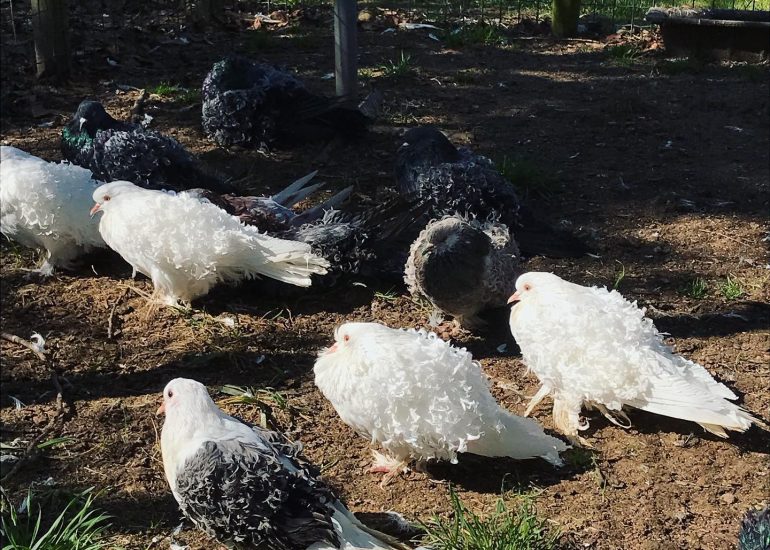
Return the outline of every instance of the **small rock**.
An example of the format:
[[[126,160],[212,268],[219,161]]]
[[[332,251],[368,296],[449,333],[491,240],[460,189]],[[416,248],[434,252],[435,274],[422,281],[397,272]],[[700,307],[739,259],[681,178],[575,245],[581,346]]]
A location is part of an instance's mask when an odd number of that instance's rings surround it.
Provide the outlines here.
[[[735,494],[732,492],[728,492],[721,495],[720,499],[724,504],[729,505],[733,504],[737,500]]]

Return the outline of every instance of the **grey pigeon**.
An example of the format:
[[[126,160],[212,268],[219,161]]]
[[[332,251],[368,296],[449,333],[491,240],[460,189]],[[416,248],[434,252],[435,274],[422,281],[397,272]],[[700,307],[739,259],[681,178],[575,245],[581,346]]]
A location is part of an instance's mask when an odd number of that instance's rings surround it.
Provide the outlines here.
[[[297,550],[304,549],[385,550],[402,547],[385,535],[365,527],[336,497],[320,478],[317,470],[299,457],[300,445],[287,441],[280,433],[250,426],[226,414],[215,404],[202,384],[194,380],[178,378],[169,382],[163,391],[163,403],[157,411],[166,415],[161,437],[161,447],[165,473],[175,498],[185,516],[210,536],[232,548],[269,548],[273,550]]]
[[[454,317],[457,323],[468,328],[477,328],[484,324],[477,315],[484,310],[505,305],[507,299],[516,287],[514,281],[520,272],[520,253],[516,242],[505,224],[467,220],[456,214],[429,223],[412,245],[405,269],[404,281],[412,295],[425,297],[439,310]]]

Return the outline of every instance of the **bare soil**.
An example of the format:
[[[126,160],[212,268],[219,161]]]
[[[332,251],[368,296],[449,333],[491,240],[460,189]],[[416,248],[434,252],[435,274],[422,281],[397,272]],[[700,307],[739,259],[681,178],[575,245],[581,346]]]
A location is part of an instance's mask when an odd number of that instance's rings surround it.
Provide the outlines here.
[[[355,183],[358,201],[374,201],[391,192],[393,157],[403,128],[432,122],[450,133],[454,141],[496,159],[524,159],[542,174],[529,189],[528,201],[546,219],[574,230],[592,243],[597,255],[576,260],[530,259],[528,269],[553,271],[578,283],[612,285],[643,306],[679,352],[698,362],[742,396],[742,405],[767,421],[770,414],[770,304],[768,225],[770,175],[767,65],[668,63],[661,51],[648,51],[630,62],[611,56],[605,41],[562,41],[509,33],[510,45],[448,49],[422,31],[387,32],[377,26],[360,32],[360,62],[386,96],[384,115],[366,139],[324,150],[325,143],[274,153],[218,149],[202,135],[197,102],[152,95],[146,107],[155,128],[170,133],[214,167],[242,181],[244,190],[267,194],[316,168],[332,190]],[[103,491],[97,503],[115,516],[110,543],[125,548],[164,548],[181,517],[163,475],[158,438],[162,420],[153,416],[166,381],[181,375],[207,383],[218,402],[226,397],[217,390],[223,384],[271,387],[287,396],[290,408],[267,407],[269,423],[304,443],[306,456],[322,467],[325,478],[357,514],[396,510],[413,521],[449,511],[448,481],[474,512],[489,513],[504,487],[534,493],[538,511],[561,530],[563,544],[605,549],[733,549],[743,512],[770,501],[770,436],[758,427],[723,441],[688,423],[631,411],[633,427],[627,431],[590,412],[587,436],[597,452],[568,454],[568,465],[557,471],[541,461],[520,462],[464,456],[458,465],[437,464],[427,473],[411,473],[383,488],[367,471],[370,446],[346,427],[312,384],[312,367],[317,350],[330,344],[334,327],[345,320],[376,320],[392,326],[428,327],[429,310],[409,298],[398,282],[366,280],[364,285],[282,292],[258,282],[214,290],[189,312],[151,308],[141,294],[152,291],[148,279],[130,280],[130,267],[111,252],[92,257],[79,270],[40,281],[23,270],[36,266],[37,254],[2,243],[2,330],[27,338],[35,331],[46,337],[52,364],[63,380],[66,414],[60,435],[71,438],[21,469],[5,487],[14,498],[50,477],[58,487],[72,490],[95,486]],[[317,91],[333,94],[333,83],[320,78],[334,69],[329,12],[294,14],[285,28],[254,32],[233,16],[224,30],[179,32],[178,19],[127,11],[116,21],[78,6],[72,25],[75,58],[72,82],[57,87],[36,82],[31,73],[31,34],[18,13],[15,43],[3,5],[2,142],[58,161],[60,128],[83,97],[98,97],[114,115],[126,117],[139,92],[117,86],[151,87],[163,81],[196,89],[212,63],[232,50],[293,68]],[[46,425],[55,407],[49,370],[27,349],[2,341],[2,441],[29,441]],[[456,329],[448,319],[436,329],[442,336],[471,350],[491,379],[497,399],[520,414],[538,382],[527,373],[507,328],[503,310],[480,336]],[[381,75],[381,64],[409,54],[413,74],[396,78]],[[188,525],[175,538],[195,549],[213,548],[212,542]],[[229,411],[258,423],[262,409],[253,405],[223,405]],[[744,294],[729,301],[719,289],[729,275],[739,282]],[[709,283],[704,297],[691,298],[683,289],[697,277]],[[548,401],[535,410],[536,418],[552,429]],[[16,409],[10,395],[25,403]]]

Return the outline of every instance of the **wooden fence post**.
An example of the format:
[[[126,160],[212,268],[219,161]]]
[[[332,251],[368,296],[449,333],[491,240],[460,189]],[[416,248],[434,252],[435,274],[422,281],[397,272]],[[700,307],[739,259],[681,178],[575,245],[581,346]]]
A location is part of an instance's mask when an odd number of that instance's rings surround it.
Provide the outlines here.
[[[334,7],[335,56],[336,92],[338,96],[346,96],[355,97],[357,85],[357,7],[356,0],[335,0]]]
[[[36,57],[36,73],[39,78],[51,77],[59,81],[65,80],[69,76],[70,66],[68,35],[69,29],[67,0],[32,0],[30,16],[32,20],[34,41]]]

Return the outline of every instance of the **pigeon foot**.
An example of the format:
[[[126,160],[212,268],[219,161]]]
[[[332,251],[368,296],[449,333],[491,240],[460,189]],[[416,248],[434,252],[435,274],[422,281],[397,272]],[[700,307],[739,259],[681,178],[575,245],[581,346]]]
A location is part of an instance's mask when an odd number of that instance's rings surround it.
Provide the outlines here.
[[[372,453],[374,460],[372,465],[369,470],[369,473],[385,473],[379,487],[384,487],[400,474],[405,473],[408,469],[406,461],[379,452],[373,449]]]

